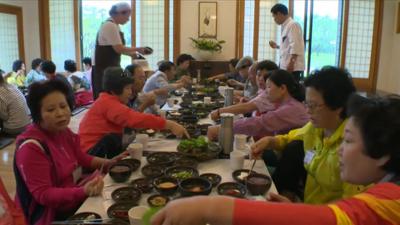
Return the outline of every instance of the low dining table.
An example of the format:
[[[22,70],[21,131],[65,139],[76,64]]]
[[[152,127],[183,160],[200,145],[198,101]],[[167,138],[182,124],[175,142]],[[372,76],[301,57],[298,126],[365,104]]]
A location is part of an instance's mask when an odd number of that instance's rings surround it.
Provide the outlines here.
[[[86,200],[78,210],[77,213],[82,212],[94,212],[99,214],[103,218],[109,218],[107,214],[107,210],[114,202],[111,197],[111,193],[116,189],[121,187],[128,186],[131,181],[139,178],[144,177],[141,172],[141,168],[147,164],[146,158],[142,156],[140,168],[133,172],[127,182],[123,183],[115,183],[108,174],[104,178],[104,188],[101,196],[89,197]],[[229,159],[214,159],[199,163],[197,169],[200,175],[204,173],[214,173],[219,174],[222,178],[221,183],[228,182],[234,182],[232,175],[233,170],[231,168]],[[157,133],[154,137],[150,137],[147,148],[144,153],[161,152],[177,152],[177,147],[180,141],[177,139],[167,139],[161,134]],[[269,172],[263,160],[257,160],[253,170],[258,173],[264,174],[270,176]],[[139,205],[148,206],[147,198],[152,195],[157,194],[154,189],[153,192],[149,194],[142,194],[140,201],[138,203]],[[244,196],[248,199],[259,201],[265,201],[265,196],[253,196],[248,193]],[[243,169],[250,169],[253,161],[246,159],[244,163]],[[209,116],[207,118],[199,120],[198,124],[213,123]],[[268,192],[277,193],[277,190],[273,182]],[[210,196],[218,195],[216,186],[211,191]],[[247,144],[247,149],[243,150],[243,154],[249,154],[249,144]]]

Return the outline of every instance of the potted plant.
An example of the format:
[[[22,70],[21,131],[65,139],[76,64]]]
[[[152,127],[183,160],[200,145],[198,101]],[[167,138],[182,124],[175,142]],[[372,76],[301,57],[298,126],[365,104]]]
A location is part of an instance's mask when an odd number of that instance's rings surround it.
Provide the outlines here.
[[[193,47],[198,50],[198,56],[203,60],[208,60],[212,57],[214,53],[220,53],[222,50],[222,44],[224,44],[226,42],[223,40],[218,41],[217,39],[208,39],[200,38],[196,39],[194,38],[190,38],[190,39],[192,42]]]

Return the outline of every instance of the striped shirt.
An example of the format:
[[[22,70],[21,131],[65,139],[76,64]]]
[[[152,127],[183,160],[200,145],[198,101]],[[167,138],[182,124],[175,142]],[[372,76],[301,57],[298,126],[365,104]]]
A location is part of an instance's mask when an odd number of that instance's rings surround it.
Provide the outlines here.
[[[18,88],[13,85],[7,84],[2,84],[0,87],[0,118],[3,122],[3,127],[6,129],[16,129],[24,127],[31,122],[30,115],[29,117],[30,113],[24,96]]]

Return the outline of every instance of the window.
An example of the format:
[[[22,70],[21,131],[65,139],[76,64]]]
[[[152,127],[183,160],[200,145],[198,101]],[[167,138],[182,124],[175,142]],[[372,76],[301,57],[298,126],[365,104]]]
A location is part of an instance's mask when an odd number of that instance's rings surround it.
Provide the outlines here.
[[[341,13],[342,7],[340,0],[321,1],[307,0],[305,1],[294,1],[294,19],[302,26],[305,39],[305,56],[306,74],[316,69],[318,69],[326,65],[339,65],[341,33]]]
[[[357,0],[349,1],[348,31],[347,36],[346,59],[345,67],[351,71],[353,77],[362,78],[369,78],[369,73],[371,58],[373,35],[374,16],[375,8],[375,2],[372,0],[364,1]]]
[[[12,65],[15,60],[20,59],[24,61],[24,55],[22,25],[22,9],[19,7],[11,6],[0,4],[0,26],[2,30],[2,35],[0,35],[0,43],[2,43],[2,48],[0,56],[0,68],[7,72],[12,70]]]
[[[64,71],[64,61],[68,59],[76,60],[75,49],[75,39],[74,18],[73,1],[67,1],[49,0],[49,11],[50,33],[51,43],[50,47],[51,51],[51,57],[52,61],[56,64],[57,71]]]

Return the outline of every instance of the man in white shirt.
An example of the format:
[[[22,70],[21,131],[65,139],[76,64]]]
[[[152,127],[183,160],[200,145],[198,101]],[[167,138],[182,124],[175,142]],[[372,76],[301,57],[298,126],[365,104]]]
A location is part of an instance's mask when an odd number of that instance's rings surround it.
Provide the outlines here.
[[[121,55],[122,54],[130,56],[136,56],[137,52],[144,54],[147,53],[145,48],[128,47],[125,44],[124,34],[120,30],[119,25],[123,25],[129,21],[131,14],[131,8],[129,4],[125,2],[114,4],[109,12],[110,18],[105,21],[101,26],[96,38],[96,43],[92,73],[92,85],[94,98],[97,98],[98,94],[102,91],[103,72],[108,67],[115,66],[120,67]]]
[[[273,40],[269,41],[270,47],[276,49],[280,49],[280,58],[279,65],[281,69],[284,69],[292,73],[298,82],[303,75],[305,67],[304,48],[304,41],[302,31],[300,24],[293,20],[288,14],[288,10],[286,6],[282,4],[276,4],[271,8],[271,12],[275,22],[279,25],[281,25],[281,46],[277,45]]]

